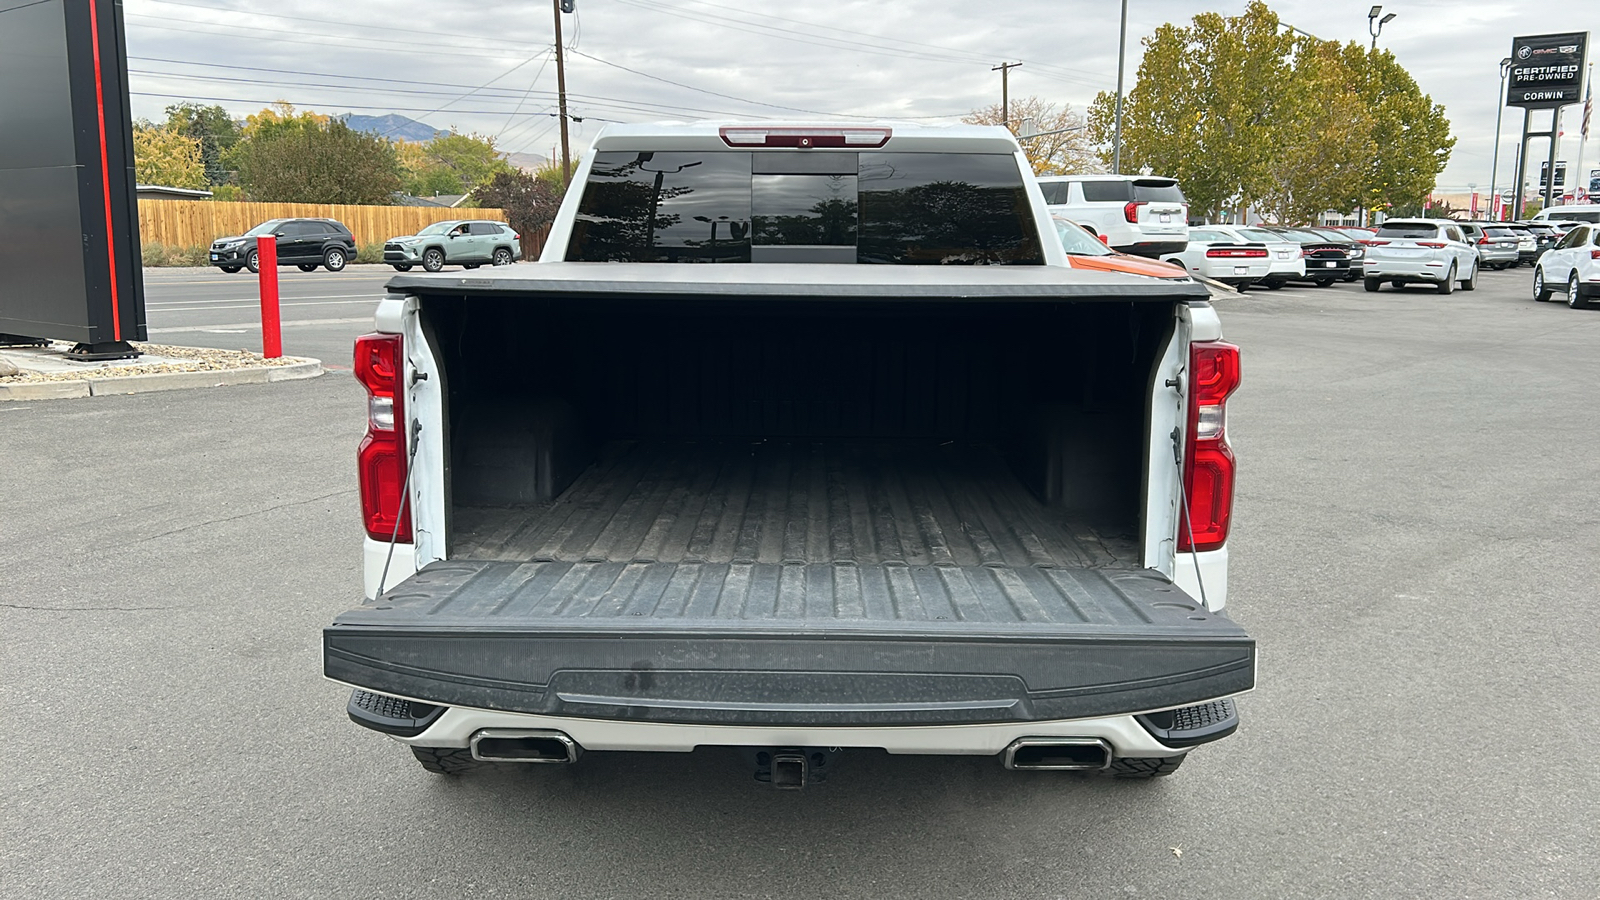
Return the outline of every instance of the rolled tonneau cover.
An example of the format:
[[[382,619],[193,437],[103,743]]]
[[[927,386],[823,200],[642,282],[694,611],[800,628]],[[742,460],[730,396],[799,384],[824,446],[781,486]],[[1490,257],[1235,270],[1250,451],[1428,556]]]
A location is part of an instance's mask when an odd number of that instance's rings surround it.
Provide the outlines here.
[[[607,297],[735,299],[1014,301],[1205,302],[1211,297],[1206,287],[1196,282],[1051,266],[933,266],[753,263],[743,264],[621,263],[552,262],[489,268],[469,273],[398,274],[386,284],[390,293],[425,295],[520,295],[534,297]]]

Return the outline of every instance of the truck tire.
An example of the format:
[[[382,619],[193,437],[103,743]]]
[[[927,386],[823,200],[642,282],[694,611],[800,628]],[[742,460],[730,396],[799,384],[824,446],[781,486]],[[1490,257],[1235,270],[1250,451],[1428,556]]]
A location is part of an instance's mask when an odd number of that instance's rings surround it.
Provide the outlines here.
[[[1453,263],[1444,280],[1438,283],[1436,287],[1436,293],[1443,295],[1449,295],[1454,291],[1457,273],[1456,265]]]
[[[437,248],[430,248],[423,252],[422,261],[422,266],[425,271],[430,272],[438,272],[444,267],[445,261],[445,257],[442,251]]]
[[[1107,774],[1115,778],[1124,779],[1146,779],[1169,776],[1179,768],[1187,754],[1169,757],[1137,758],[1116,758],[1107,770]]]
[[[1379,292],[1382,282],[1380,278],[1366,277],[1363,281],[1364,287],[1367,292]]]
[[[472,757],[470,748],[448,748],[411,746],[411,750],[417,761],[429,772],[444,775],[457,775],[480,768],[486,764]]]

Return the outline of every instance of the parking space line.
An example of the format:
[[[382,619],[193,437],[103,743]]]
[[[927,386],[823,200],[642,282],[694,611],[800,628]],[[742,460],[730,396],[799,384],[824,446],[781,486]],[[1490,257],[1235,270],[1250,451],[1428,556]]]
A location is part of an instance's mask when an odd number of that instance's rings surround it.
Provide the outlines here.
[[[150,335],[223,331],[221,333],[237,333],[237,329],[259,330],[261,326],[257,323],[222,323],[205,325],[147,329]],[[350,317],[346,318],[313,319],[281,321],[280,327],[293,327],[369,323],[373,321],[371,317]]]

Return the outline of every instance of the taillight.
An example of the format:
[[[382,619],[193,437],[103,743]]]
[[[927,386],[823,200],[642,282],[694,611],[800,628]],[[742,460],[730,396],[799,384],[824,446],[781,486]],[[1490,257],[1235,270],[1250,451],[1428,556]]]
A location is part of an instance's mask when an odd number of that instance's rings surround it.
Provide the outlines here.
[[[1184,470],[1184,486],[1187,502],[1188,527],[1180,527],[1178,541],[1179,552],[1206,551],[1220,548],[1226,542],[1230,524],[1235,468],[1235,459],[1226,441],[1225,406],[1227,398],[1240,385],[1241,375],[1239,347],[1223,342],[1197,342],[1191,345],[1188,408],[1189,421]]]
[[[370,334],[356,338],[353,373],[368,393],[368,420],[366,433],[358,448],[359,491],[363,521],[369,536],[376,540],[409,542],[411,538],[410,514],[404,503],[407,473],[403,380],[404,362],[402,338],[398,335]]]
[[[1416,246],[1434,249],[1438,249],[1446,247],[1447,243],[1441,242],[1418,241]],[[1487,243],[1487,238],[1479,240],[1479,244]]]
[[[1211,258],[1264,258],[1268,256],[1268,252],[1264,249],[1256,248],[1214,248],[1206,250],[1206,257]]]
[[[1137,224],[1138,220],[1138,211],[1141,206],[1147,205],[1149,201],[1132,201],[1125,204],[1124,209],[1125,218],[1127,222]]]
[[[1308,253],[1303,246],[1299,251],[1299,258],[1303,259],[1308,257]]]
[[[1387,245],[1390,241],[1384,240],[1365,239],[1360,241],[1360,243],[1366,246],[1378,246]]]
[[[1600,260],[1600,249],[1591,250],[1591,259]]]

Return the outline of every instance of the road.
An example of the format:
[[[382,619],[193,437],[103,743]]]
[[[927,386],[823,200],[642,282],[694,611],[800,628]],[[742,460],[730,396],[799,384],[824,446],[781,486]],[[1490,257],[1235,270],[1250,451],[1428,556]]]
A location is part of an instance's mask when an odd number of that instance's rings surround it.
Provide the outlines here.
[[[0,685],[7,761],[0,775],[0,897],[856,897],[1595,898],[1600,779],[1586,718],[1596,699],[1600,546],[1597,374],[1600,315],[1527,299],[1528,270],[1485,274],[1476,293],[1363,292],[1358,285],[1252,293],[1218,302],[1228,337],[1245,347],[1245,384],[1230,406],[1230,431],[1241,461],[1229,609],[1261,642],[1259,689],[1241,702],[1242,732],[1197,754],[1172,778],[1145,784],[1003,770],[995,760],[848,755],[827,783],[794,795],[760,788],[726,750],[676,756],[589,754],[573,768],[525,767],[454,780],[425,774],[401,747],[344,720],[344,691],[319,679],[319,630],[360,593],[353,459],[363,395],[348,375],[288,383],[0,406]],[[151,324],[235,321],[168,307]],[[354,304],[295,317],[353,318]],[[285,333],[330,335],[355,323]]]
[[[228,274],[214,268],[145,268],[146,314],[152,342],[216,348],[261,350],[259,291],[257,277],[247,272]],[[383,285],[397,273],[389,266],[353,265],[336,274],[322,269],[307,274],[291,267],[279,269],[281,319],[285,354],[318,358],[331,365],[348,368],[354,336],[371,330],[374,306],[384,293]]]

